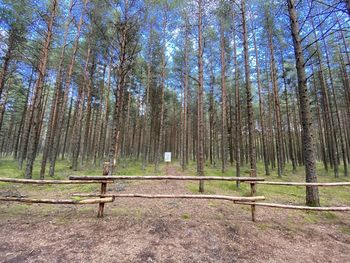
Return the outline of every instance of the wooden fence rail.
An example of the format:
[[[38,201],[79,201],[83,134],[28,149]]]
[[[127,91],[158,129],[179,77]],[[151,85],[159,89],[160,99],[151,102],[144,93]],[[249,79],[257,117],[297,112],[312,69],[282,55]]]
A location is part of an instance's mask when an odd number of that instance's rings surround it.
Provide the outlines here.
[[[73,194],[73,196],[86,197],[104,197],[125,198],[145,198],[152,199],[163,198],[170,199],[168,198],[187,199],[207,199],[226,200],[231,201],[238,202],[258,201],[265,200],[265,196],[245,197],[234,196],[216,195],[185,195],[187,194],[181,195],[164,195],[158,194],[154,195],[148,194],[120,194],[116,193],[100,194],[96,193],[92,194],[79,193],[77,194]]]
[[[297,182],[283,182],[265,181],[257,181],[256,184],[268,185],[272,185],[291,186],[316,186],[327,187],[346,186],[350,186],[350,182],[340,182],[322,183],[315,183]]]
[[[0,182],[12,183],[31,184],[90,184],[109,183],[113,183],[113,181],[109,180],[110,181],[106,180],[40,180],[26,179],[6,178],[1,178],[0,176]]]
[[[249,182],[264,181],[264,178],[260,177],[231,177],[209,176],[128,176],[124,175],[116,176],[111,176],[107,175],[105,176],[70,176],[69,179],[73,181],[78,180],[82,181],[89,180],[114,180],[112,181],[121,180],[176,180],[199,181],[204,180],[207,181],[236,181]]]
[[[249,202],[236,202],[237,204],[248,205],[253,205],[267,207],[279,208],[288,209],[299,210],[318,211],[350,211],[350,207],[346,206],[334,207],[315,207],[296,205],[289,205],[283,204],[271,203],[253,202],[255,203]]]
[[[276,208],[289,209],[297,210],[318,211],[350,211],[350,206],[323,207],[314,207],[298,205],[293,205],[273,203],[251,202],[236,202],[244,205],[259,206]],[[270,185],[277,186],[275,185],[284,186],[306,186],[304,187],[312,186],[329,187],[350,186],[350,182],[339,182],[321,183],[319,182],[315,183],[303,182],[285,182],[265,181],[258,181],[254,182],[248,182],[246,183],[251,183],[263,185]]]
[[[98,204],[102,203],[113,202],[114,198],[113,197],[99,198],[94,199],[76,200],[53,199],[36,199],[17,197],[0,197],[0,201],[22,202],[25,203],[34,203],[55,204]]]

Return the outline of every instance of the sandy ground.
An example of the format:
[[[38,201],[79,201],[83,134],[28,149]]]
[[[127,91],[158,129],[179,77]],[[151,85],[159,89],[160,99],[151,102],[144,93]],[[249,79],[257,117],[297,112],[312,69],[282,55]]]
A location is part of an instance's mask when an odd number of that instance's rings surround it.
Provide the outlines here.
[[[320,213],[312,215],[312,219],[318,216],[324,219],[310,220],[308,214],[304,212],[262,208],[257,209],[258,222],[254,223],[250,221],[250,208],[236,205],[229,202],[219,201],[163,199],[159,200],[129,199],[119,199],[113,203],[106,206],[104,219],[96,219],[97,205],[76,207],[69,205],[56,206],[42,205],[30,205],[25,211],[11,212],[10,205],[2,203],[0,210],[0,262],[149,262],[323,262],[350,262],[350,213],[332,213],[332,220],[326,220]],[[169,182],[127,183],[110,186],[113,191],[145,193],[188,193],[184,182],[167,181]],[[174,168],[169,167],[167,174],[179,174]]]

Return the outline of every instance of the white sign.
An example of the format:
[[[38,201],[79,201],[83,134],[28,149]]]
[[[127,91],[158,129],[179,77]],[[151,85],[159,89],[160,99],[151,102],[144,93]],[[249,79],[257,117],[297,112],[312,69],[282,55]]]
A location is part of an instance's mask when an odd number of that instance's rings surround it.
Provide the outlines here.
[[[165,162],[171,162],[171,152],[165,152],[164,154],[164,158]]]

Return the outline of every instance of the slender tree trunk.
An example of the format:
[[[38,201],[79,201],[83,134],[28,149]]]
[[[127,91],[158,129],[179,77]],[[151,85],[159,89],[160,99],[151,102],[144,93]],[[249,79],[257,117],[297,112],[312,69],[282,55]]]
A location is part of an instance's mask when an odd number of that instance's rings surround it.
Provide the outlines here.
[[[269,21],[269,17],[267,15],[267,23],[268,27],[267,31],[268,39],[268,43],[270,54],[271,74],[271,78],[273,91],[274,103],[275,118],[276,124],[275,122],[276,132],[276,146],[277,164],[278,176],[281,177],[283,172],[283,152],[282,129],[281,114],[279,96],[278,92],[277,73],[275,59],[274,49],[272,37],[271,21]]]
[[[16,38],[17,30],[15,25],[12,25],[12,27],[9,31],[9,36],[6,53],[5,55],[0,74],[0,99],[2,99],[3,94],[6,80],[8,76],[8,72],[10,63],[13,57],[14,50],[16,47]],[[2,126],[2,122],[0,122],[0,127]]]
[[[57,123],[57,117],[56,113],[61,86],[63,70],[63,65],[66,47],[68,32],[71,19],[73,4],[73,0],[70,0],[70,5],[68,17],[66,22],[65,29],[64,37],[59,61],[59,65],[57,71],[57,75],[56,79],[54,96],[51,103],[51,109],[50,114],[47,131],[43,150],[43,154],[41,163],[40,178],[44,179],[47,160],[53,143],[53,132]]]
[[[34,93],[32,113],[32,117],[31,130],[27,155],[27,162],[25,174],[25,178],[29,179],[32,178],[32,174],[34,162],[36,155],[38,138],[37,135],[40,128],[41,117],[40,112],[42,92],[43,93],[44,80],[46,72],[48,58],[50,45],[52,40],[53,26],[55,18],[58,5],[58,0],[52,0],[51,11],[50,17],[48,22],[48,26],[44,43],[39,64],[38,77],[36,81]]]
[[[10,78],[9,85],[5,86],[4,90],[3,91],[2,97],[0,99],[0,130],[1,130],[5,113],[6,107],[6,105],[8,101],[9,90],[9,86],[11,86],[13,82],[12,78],[11,80]]]
[[[203,111],[203,34],[203,26],[202,22],[203,10],[203,0],[197,0],[198,6],[198,81],[199,79],[198,87],[197,110],[197,176],[204,176],[204,135]],[[204,182],[200,180],[199,185],[199,192],[204,192]]]
[[[71,99],[71,100],[68,113],[68,117],[65,131],[64,136],[63,147],[62,152],[61,159],[64,160],[67,146],[67,142],[70,128],[71,123],[71,119],[73,104],[74,104],[73,100],[73,96]]]
[[[224,22],[220,21],[220,34],[221,66],[221,100],[222,98],[221,107],[221,157],[222,161],[221,172],[225,174],[226,168],[226,155],[227,135],[227,118],[226,113],[227,109],[226,103],[227,99],[226,82],[226,72],[225,51],[225,45],[224,32],[223,23]]]
[[[188,152],[187,147],[188,149],[187,137],[188,131],[188,118],[187,120],[188,114],[188,62],[189,50],[188,52],[189,39],[188,34],[189,36],[189,24],[187,15],[186,14],[185,21],[185,36],[184,57],[184,93],[184,97],[183,102],[184,100],[183,118],[182,145],[183,143],[182,152],[182,170],[184,171],[186,168],[187,163],[186,159],[187,157],[186,156]]]
[[[69,90],[73,72],[74,67],[81,34],[81,29],[83,22],[83,18],[85,13],[88,0],[84,0],[84,6],[77,28],[77,32],[76,37],[74,42],[72,55],[65,83],[64,88],[61,99],[61,103],[58,104],[57,109],[57,122],[54,140],[53,141],[52,148],[50,156],[50,167],[49,174],[52,178],[54,176],[56,161],[58,154],[61,135],[60,131],[62,130],[64,124],[64,120]]]
[[[286,107],[287,123],[288,136],[289,148],[288,146],[289,152],[289,156],[292,163],[292,172],[295,173],[296,171],[296,162],[294,154],[294,147],[292,135],[291,126],[291,122],[289,105],[288,92],[287,88],[286,73],[284,68],[284,64],[283,55],[282,56],[282,64],[284,88],[285,98]]]
[[[263,100],[261,92],[260,68],[260,67],[258,51],[256,43],[255,31],[253,31],[254,48],[255,52],[255,56],[257,71],[257,82],[258,86],[259,106],[259,113],[261,129],[262,139],[261,138],[262,144],[263,159],[264,161],[265,173],[266,175],[270,175],[268,158],[267,154],[266,143],[265,118],[264,113]]]
[[[325,120],[326,128],[328,128],[328,145],[330,152],[330,156],[332,157],[334,172],[336,179],[339,175],[338,160],[339,160],[338,153],[337,134],[336,133],[333,115],[331,110],[332,108],[331,101],[329,97],[329,93],[326,80],[325,79],[323,65],[319,46],[317,41],[316,43],[316,50],[317,58],[319,65],[319,73],[320,85],[322,94],[323,102],[323,108],[325,116]],[[313,20],[312,18],[311,23],[314,33],[315,38],[317,39],[317,35]]]
[[[160,111],[160,121],[159,125],[160,125],[159,133],[158,142],[156,150],[155,163],[155,172],[159,172],[159,165],[161,153],[161,150],[163,146],[164,142],[164,120],[165,104],[164,95],[165,91],[165,87],[166,55],[166,39],[167,17],[167,12],[165,9],[164,13],[163,22],[163,39],[162,56],[161,67],[162,65],[161,80],[161,95],[160,102],[161,100]]]
[[[239,80],[239,76],[238,69],[239,71],[237,60],[237,55],[236,36],[235,17],[233,17],[233,27],[234,31],[233,40],[233,49],[234,71],[234,78],[235,100],[235,149],[236,171],[236,177],[240,177],[241,155],[241,108],[240,97]],[[238,180],[236,184],[238,188],[240,183]]]
[[[343,162],[344,168],[344,176],[348,176],[348,168],[346,154],[344,139],[343,134],[343,130],[342,130],[340,117],[338,104],[336,94],[337,96],[336,91],[334,85],[332,70],[331,69],[329,55],[327,46],[325,40],[323,40],[323,44],[325,48],[325,52],[327,65],[331,87],[331,88],[335,110],[336,120],[336,127],[338,131],[339,136]],[[323,34],[322,30],[321,28],[322,36]]]
[[[104,122],[103,126],[101,130],[102,135],[101,142],[103,142],[99,145],[101,145],[100,154],[100,158],[104,158],[106,146],[107,132],[108,125],[109,119],[109,114],[110,110],[109,103],[110,90],[111,86],[111,78],[112,64],[110,60],[109,67],[107,80],[108,78],[107,86],[107,90],[105,98],[105,109]]]
[[[95,69],[95,51],[93,51],[93,53],[92,57],[93,57],[91,66],[89,76],[86,87],[87,91],[87,106],[85,111],[86,113],[85,121],[86,119],[85,125],[83,141],[83,149],[81,157],[82,162],[83,162],[85,158],[89,158],[90,157],[89,144],[90,140],[89,140],[91,133],[92,117],[92,99],[93,85],[93,81]]]
[[[307,86],[307,82],[305,70],[305,66],[301,42],[299,25],[296,8],[294,0],[288,0],[288,7],[290,22],[295,54],[298,83],[299,98],[301,110],[302,134],[305,166],[306,178],[306,182],[317,182],[316,166],[314,149],[313,142],[313,135],[312,128],[311,113],[308,96]],[[306,201],[307,205],[314,206],[319,206],[319,195],[317,186],[308,186],[306,189]]]
[[[248,133],[248,149],[249,155],[250,169],[256,171],[256,162],[254,138],[254,121],[253,114],[252,95],[250,77],[249,55],[248,42],[248,35],[246,21],[245,0],[241,1],[242,18],[243,36],[244,58],[246,88],[247,108]],[[251,174],[256,175],[256,172]]]

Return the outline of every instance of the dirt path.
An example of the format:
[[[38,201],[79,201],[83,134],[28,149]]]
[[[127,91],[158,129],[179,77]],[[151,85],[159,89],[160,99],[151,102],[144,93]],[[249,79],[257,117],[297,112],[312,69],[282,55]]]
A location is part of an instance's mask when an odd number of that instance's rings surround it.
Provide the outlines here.
[[[164,199],[160,200],[120,199],[107,205],[104,219],[96,219],[96,206],[86,206],[82,207],[64,206],[55,207],[47,205],[15,206],[11,204],[0,203],[0,262],[169,262],[345,262],[350,262],[350,223],[349,214],[330,214],[334,217],[329,222],[325,219],[316,220],[308,214],[301,212],[258,208],[258,222],[251,223],[249,208],[234,205],[229,202],[216,201]],[[109,186],[109,190],[127,193],[189,193],[186,183],[179,181],[120,183]],[[166,171],[171,175],[182,175],[175,167],[169,166]]]

